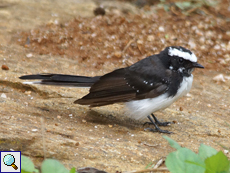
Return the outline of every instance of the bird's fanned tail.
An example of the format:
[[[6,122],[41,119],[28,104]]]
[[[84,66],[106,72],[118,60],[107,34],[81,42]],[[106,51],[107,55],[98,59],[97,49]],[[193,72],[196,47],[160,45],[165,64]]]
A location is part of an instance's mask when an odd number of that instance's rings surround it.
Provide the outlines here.
[[[49,85],[59,86],[76,87],[91,87],[95,82],[99,80],[100,76],[91,77],[81,76],[72,75],[54,74],[37,74],[33,75],[25,75],[20,77],[20,79],[27,80],[37,80],[39,81],[23,82],[25,84],[32,84]]]

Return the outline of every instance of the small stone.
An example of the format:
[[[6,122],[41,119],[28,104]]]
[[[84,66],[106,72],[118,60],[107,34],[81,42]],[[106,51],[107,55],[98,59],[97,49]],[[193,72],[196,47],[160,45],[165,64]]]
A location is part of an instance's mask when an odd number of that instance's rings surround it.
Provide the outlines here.
[[[165,30],[163,26],[161,26],[157,29],[161,32],[164,32]]]
[[[137,44],[143,45],[141,44],[143,44],[143,40],[137,40]]]
[[[93,11],[95,16],[99,15],[104,16],[106,12],[104,8],[100,7],[96,7],[98,8],[94,9],[94,11]]]
[[[154,41],[155,37],[152,35],[148,35],[147,40],[147,41],[151,42]]]
[[[213,78],[214,81],[219,82],[225,82],[225,79],[223,74],[220,74],[216,76]]]
[[[60,119],[62,117],[58,115],[57,118]]]
[[[84,123],[88,122],[87,121],[83,119],[82,122]]]
[[[114,55],[118,58],[121,58],[122,54],[120,51],[116,51],[115,53],[114,51]]]
[[[224,150],[223,152],[226,154],[230,153],[229,152],[229,150]]]
[[[3,98],[7,98],[6,94],[4,93],[2,93],[1,96]]]
[[[108,125],[108,127],[112,128],[114,126],[112,125]]]
[[[188,45],[193,49],[197,48],[196,47],[196,43],[194,41],[190,40],[189,39]]]
[[[26,96],[27,95],[30,95],[31,93],[31,91],[25,91]]]
[[[175,120],[171,121],[175,124],[178,124],[178,121]]]
[[[34,55],[31,53],[30,53],[26,54],[27,59],[28,58],[30,58]]]
[[[187,93],[186,95],[187,97],[191,97],[193,96],[189,93]]]
[[[221,48],[220,45],[215,45],[214,48],[215,50],[219,50]]]
[[[2,65],[2,70],[9,70],[9,67],[5,65]]]
[[[183,111],[183,108],[181,107],[178,109],[181,111]]]
[[[225,60],[226,59],[219,58],[218,60],[220,64],[227,64]]]
[[[208,107],[211,107],[211,104],[207,104]]]
[[[31,131],[35,132],[39,130],[37,129],[32,129]]]

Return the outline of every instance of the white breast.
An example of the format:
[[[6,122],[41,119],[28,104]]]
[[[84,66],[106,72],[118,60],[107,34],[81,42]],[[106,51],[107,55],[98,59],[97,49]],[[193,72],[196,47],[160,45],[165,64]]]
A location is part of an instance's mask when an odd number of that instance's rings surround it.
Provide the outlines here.
[[[193,79],[193,75],[189,76],[191,77],[184,77],[182,82],[177,93],[174,97],[168,97],[168,94],[166,93],[155,98],[146,99],[133,101],[127,102],[126,105],[129,110],[131,113],[126,116],[128,116],[133,119],[140,120],[144,119],[145,118],[152,113],[153,113],[159,110],[167,108],[169,106],[178,99],[183,96],[189,92],[192,86]]]

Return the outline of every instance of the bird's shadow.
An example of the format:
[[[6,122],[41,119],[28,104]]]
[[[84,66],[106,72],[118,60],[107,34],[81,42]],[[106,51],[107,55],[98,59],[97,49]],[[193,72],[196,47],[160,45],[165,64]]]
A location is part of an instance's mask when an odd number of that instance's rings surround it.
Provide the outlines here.
[[[103,113],[99,111],[93,110],[92,109],[86,112],[85,120],[88,122],[96,124],[107,125],[114,125],[114,124],[125,127],[130,129],[134,129],[143,127],[143,122],[138,121],[124,116],[119,116],[119,114],[111,115],[113,114],[108,114],[104,112]]]

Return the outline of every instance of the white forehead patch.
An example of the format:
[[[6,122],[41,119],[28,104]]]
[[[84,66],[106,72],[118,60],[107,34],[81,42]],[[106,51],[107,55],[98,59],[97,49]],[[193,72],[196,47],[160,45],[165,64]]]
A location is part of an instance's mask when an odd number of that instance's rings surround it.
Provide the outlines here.
[[[186,59],[184,60],[188,60],[192,62],[197,62],[197,58],[194,53],[190,54],[189,52],[184,52],[181,48],[180,50],[176,48],[169,47],[168,54],[170,56],[176,56]]]

